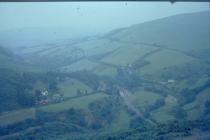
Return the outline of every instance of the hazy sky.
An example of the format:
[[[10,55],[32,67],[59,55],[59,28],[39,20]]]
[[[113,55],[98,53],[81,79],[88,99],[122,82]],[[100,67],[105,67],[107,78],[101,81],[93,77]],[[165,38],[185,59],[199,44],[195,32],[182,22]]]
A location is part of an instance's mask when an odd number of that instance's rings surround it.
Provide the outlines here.
[[[43,3],[0,3],[0,30],[4,30],[17,28],[34,27],[67,28],[75,32],[85,32],[94,34],[97,33],[106,32],[115,28],[123,27],[142,22],[171,15],[182,13],[187,13],[192,12],[210,10],[210,3],[179,3],[179,2],[172,4],[168,2],[59,2],[52,3],[50,2],[46,3],[42,2]]]

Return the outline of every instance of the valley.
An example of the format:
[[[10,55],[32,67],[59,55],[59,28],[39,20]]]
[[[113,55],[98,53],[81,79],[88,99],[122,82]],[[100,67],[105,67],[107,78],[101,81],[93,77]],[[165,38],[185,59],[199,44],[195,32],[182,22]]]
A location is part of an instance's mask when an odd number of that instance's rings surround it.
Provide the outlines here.
[[[174,139],[178,137],[185,139],[194,137],[198,130],[204,137],[209,138],[210,100],[210,30],[210,13],[210,11],[177,15],[143,23],[120,29],[118,29],[106,34],[98,36],[72,40],[54,43],[45,43],[33,46],[19,46],[18,49],[10,48],[0,48],[0,82],[1,86],[0,91],[0,140],[31,139],[41,140],[42,139],[59,140],[78,139],[87,140],[94,140],[98,139],[105,140],[111,140],[160,139]]]

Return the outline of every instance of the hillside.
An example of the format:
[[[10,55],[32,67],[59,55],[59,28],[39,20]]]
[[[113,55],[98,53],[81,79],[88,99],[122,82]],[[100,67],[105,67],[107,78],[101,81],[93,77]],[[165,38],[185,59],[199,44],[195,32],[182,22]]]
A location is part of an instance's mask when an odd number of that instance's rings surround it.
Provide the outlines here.
[[[0,48],[0,60],[1,66],[0,64],[0,69],[4,69],[13,70],[17,72],[28,72],[26,71],[30,72],[41,71],[41,70],[42,69],[37,66],[31,64],[24,61],[25,60],[17,55],[14,55],[13,52],[8,49],[1,47]]]
[[[2,135],[9,139],[15,138],[24,139],[28,139],[31,137],[38,140],[45,139],[61,140],[66,139],[107,139],[111,140],[120,139],[159,139],[192,138],[199,133],[205,137],[209,138],[210,96],[210,31],[210,12],[202,12],[177,15],[134,25],[129,27],[115,30],[107,34],[101,36],[89,37],[85,37],[74,40],[67,40],[63,42],[51,43],[22,47],[12,50],[18,55],[32,64],[37,65],[49,71],[48,73],[35,73],[16,78],[22,79],[21,86],[25,79],[28,85],[26,89],[23,93],[31,93],[33,98],[28,98],[34,103],[28,106],[25,110],[16,110],[0,117],[0,121],[4,121],[7,116],[11,116],[18,111],[26,113],[32,111],[31,120],[24,121],[26,117],[22,117],[20,114],[16,116],[15,122],[5,124],[2,128]],[[10,54],[0,50],[4,62],[13,68],[12,61],[9,61]]]
[[[115,39],[121,41],[125,41],[135,43],[140,43],[153,44],[162,45],[169,48],[173,49],[189,51],[194,50],[200,50],[205,49],[209,47],[209,41],[208,36],[210,35],[210,31],[208,30],[210,27],[210,11],[205,12],[193,13],[177,15],[160,19],[155,20],[139,24],[134,25],[129,27],[109,34],[105,36],[114,40]]]

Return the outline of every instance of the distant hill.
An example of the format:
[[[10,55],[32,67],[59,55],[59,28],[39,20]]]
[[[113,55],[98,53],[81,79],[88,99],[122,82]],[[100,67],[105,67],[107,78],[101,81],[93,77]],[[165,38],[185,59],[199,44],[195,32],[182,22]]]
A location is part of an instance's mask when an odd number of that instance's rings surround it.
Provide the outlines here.
[[[9,50],[5,48],[1,47],[0,48],[0,69],[5,69],[25,72],[28,71],[40,71],[41,69],[36,66],[33,65],[25,62],[22,58],[14,54]]]
[[[177,50],[200,58],[206,60],[204,61],[209,61],[210,52],[209,45],[210,47],[210,42],[209,38],[210,34],[210,17],[210,12],[208,11],[203,12],[184,14],[177,15],[159,19],[143,23],[138,24],[125,28],[115,30],[103,36],[74,41],[74,43],[66,41],[65,43],[41,44],[36,46],[30,47],[31,46],[20,48],[18,51],[19,54],[24,56],[33,62],[43,65],[48,64],[54,68],[63,66],[68,65],[76,61],[85,57],[95,56],[99,56],[106,53],[110,52],[114,52],[117,48],[128,47],[135,46],[137,47],[146,45],[147,48],[156,47],[163,47],[171,49],[175,51]]]
[[[105,37],[122,40],[125,41],[143,43],[154,43],[167,46],[168,47],[176,49],[185,50],[203,49],[207,47],[208,49],[210,40],[209,41],[210,31],[210,10],[205,12],[192,13],[186,14],[182,14],[168,17],[155,20],[147,22],[134,25],[117,31],[112,33]]]

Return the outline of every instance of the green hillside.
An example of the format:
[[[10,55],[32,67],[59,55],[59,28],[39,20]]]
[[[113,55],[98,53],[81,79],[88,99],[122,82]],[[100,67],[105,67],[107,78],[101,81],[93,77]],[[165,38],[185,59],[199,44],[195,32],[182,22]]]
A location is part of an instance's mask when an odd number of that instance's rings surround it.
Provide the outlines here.
[[[164,140],[181,138],[186,139],[194,137],[199,133],[208,139],[210,131],[209,123],[210,113],[210,88],[210,12],[200,12],[172,16],[151,21],[134,25],[124,28],[115,30],[109,33],[91,38],[87,38],[63,43],[59,42],[52,44],[43,44],[35,46],[21,47],[16,53],[32,64],[48,70],[50,72],[40,72],[30,71],[28,64],[18,59],[11,53],[4,49],[0,49],[0,68],[5,69],[9,69],[11,71],[2,70],[0,75],[2,87],[0,92],[2,101],[7,100],[14,104],[0,103],[8,108],[0,110],[9,112],[0,116],[0,122],[5,122],[4,126],[0,129],[0,134],[6,136],[10,139],[15,138],[24,139],[69,140],[67,139],[84,140],[121,140],[162,139]],[[14,121],[9,122],[13,113],[18,114]],[[34,112],[27,117],[19,115],[22,111],[25,114]],[[22,75],[16,74],[18,71],[23,71]]]
[[[208,30],[210,27],[210,15],[209,11],[205,12],[193,13],[177,15],[160,19],[134,25],[119,31],[113,34],[108,34],[106,37],[117,40],[135,43],[143,43],[163,45],[163,46],[175,49],[188,51],[191,50],[199,51],[205,49],[209,49],[209,39],[210,31]]]

